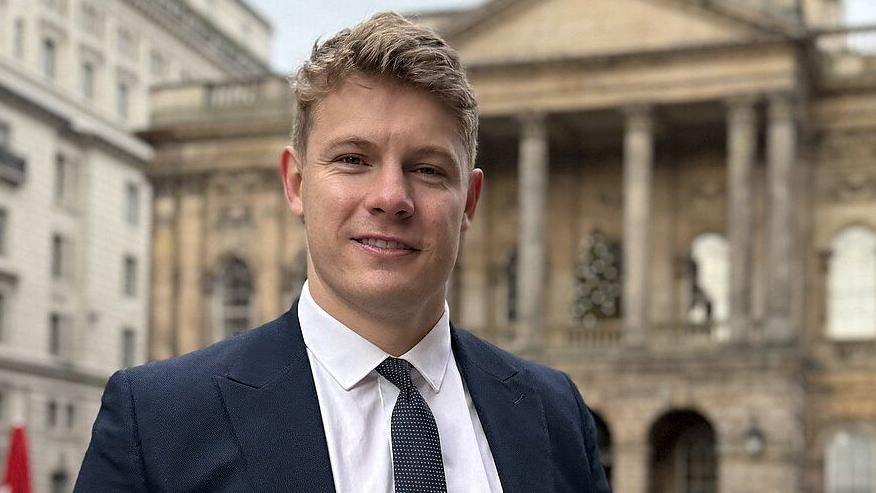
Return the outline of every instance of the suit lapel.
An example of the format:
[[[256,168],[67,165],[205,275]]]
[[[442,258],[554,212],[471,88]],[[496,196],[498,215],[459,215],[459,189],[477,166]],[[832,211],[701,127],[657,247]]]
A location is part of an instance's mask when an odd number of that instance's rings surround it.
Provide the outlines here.
[[[495,349],[462,330],[452,328],[453,351],[462,375],[475,406],[494,459],[503,489],[507,492],[535,492],[551,490],[553,485],[551,452],[547,427],[541,400],[536,390],[525,385],[521,380],[519,371],[514,367]]]
[[[334,492],[334,485],[328,450],[315,387],[297,316],[297,303],[282,318],[250,335],[257,338],[244,346],[236,362],[225,375],[215,377],[239,445],[242,450],[251,482],[257,491],[289,491]]]

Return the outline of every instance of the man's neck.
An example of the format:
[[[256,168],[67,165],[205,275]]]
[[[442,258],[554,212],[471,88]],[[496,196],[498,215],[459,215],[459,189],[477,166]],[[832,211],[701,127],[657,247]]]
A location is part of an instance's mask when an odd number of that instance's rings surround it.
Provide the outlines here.
[[[392,356],[401,356],[412,348],[425,337],[440,319],[444,311],[444,298],[440,296],[426,303],[413,303],[402,308],[398,304],[374,306],[366,303],[356,304],[337,296],[318,282],[308,283],[312,299],[327,313],[362,337]]]

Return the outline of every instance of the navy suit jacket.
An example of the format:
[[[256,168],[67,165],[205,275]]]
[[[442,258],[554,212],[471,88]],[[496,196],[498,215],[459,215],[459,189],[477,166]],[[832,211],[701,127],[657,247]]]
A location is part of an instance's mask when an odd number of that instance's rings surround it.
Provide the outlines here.
[[[183,356],[116,372],[108,382],[74,491],[79,492],[207,491],[212,492],[334,492],[332,470],[317,396],[295,306],[280,318],[239,336]],[[573,383],[565,374],[515,357],[459,328],[452,328],[452,350],[484,429],[505,492],[609,492],[598,454],[594,421]]]

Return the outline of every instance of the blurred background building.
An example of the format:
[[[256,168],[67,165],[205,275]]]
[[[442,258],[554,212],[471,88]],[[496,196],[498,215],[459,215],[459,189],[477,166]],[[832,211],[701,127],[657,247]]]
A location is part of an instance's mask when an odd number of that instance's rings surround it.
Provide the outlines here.
[[[490,339],[570,372],[598,417],[604,460],[617,492],[844,492],[876,490],[876,190],[876,18],[860,19],[868,7],[852,0],[761,1],[625,0],[494,0],[476,9],[421,15],[418,20],[439,30],[460,50],[482,107],[480,166],[485,169],[488,185],[451,282],[452,319]],[[288,307],[303,276],[305,259],[302,229],[286,212],[276,171],[277,155],[288,133],[288,98],[276,78],[238,83],[178,86],[157,91],[154,119],[144,137],[156,147],[156,160],[148,170],[155,188],[151,353],[157,358],[186,352],[267,320]]]
[[[453,321],[505,347],[561,368],[573,377],[599,420],[602,455],[616,492],[876,492],[876,250],[876,17],[872,0],[491,0],[476,8],[417,16],[418,21],[438,29],[461,53],[482,108],[479,163],[488,177],[481,205],[451,280],[450,301]],[[12,400],[24,402],[33,429],[39,491],[77,468],[104,380],[112,368],[191,351],[273,318],[293,302],[306,272],[303,228],[286,210],[276,166],[294,115],[285,82],[265,68],[271,28],[239,1],[119,1],[103,12],[102,57],[90,69],[103,88],[87,100],[85,69],[93,29],[81,29],[85,0],[43,1],[46,8],[25,10],[23,0],[0,0],[0,109],[0,165],[0,379],[2,423],[9,423]],[[65,48],[66,77],[46,77],[45,46],[54,54]],[[140,57],[124,62],[125,25]],[[16,49],[17,18],[23,19],[27,51]],[[152,52],[166,67],[168,78],[153,78]],[[64,26],[65,37],[52,37],[45,26]],[[131,106],[119,104],[119,94],[129,94]],[[171,83],[146,91],[155,79]],[[67,402],[75,405],[67,430]]]
[[[33,484],[37,492],[70,490],[86,447],[105,381],[115,369],[144,362],[147,356],[152,192],[144,172],[153,155],[151,147],[130,132],[148,124],[150,111],[150,88],[187,80],[238,79],[267,73],[271,25],[242,1],[102,0],[0,0],[0,429],[0,455],[5,456],[9,425],[23,422],[28,433]]]

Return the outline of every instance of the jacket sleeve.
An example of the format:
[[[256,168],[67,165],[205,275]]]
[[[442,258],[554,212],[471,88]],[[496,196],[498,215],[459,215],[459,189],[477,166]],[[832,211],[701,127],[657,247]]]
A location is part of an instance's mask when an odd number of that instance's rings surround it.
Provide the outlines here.
[[[143,461],[133,397],[128,376],[124,369],[113,374],[107,384],[102,398],[101,407],[93,427],[91,441],[84,458],[75,487],[74,492],[146,492]]]
[[[564,375],[574,394],[578,405],[585,442],[585,450],[588,461],[588,466],[590,470],[590,476],[594,482],[592,491],[600,493],[611,493],[611,489],[607,480],[599,455],[596,426],[592,415],[582,398],[575,384],[565,373]]]

